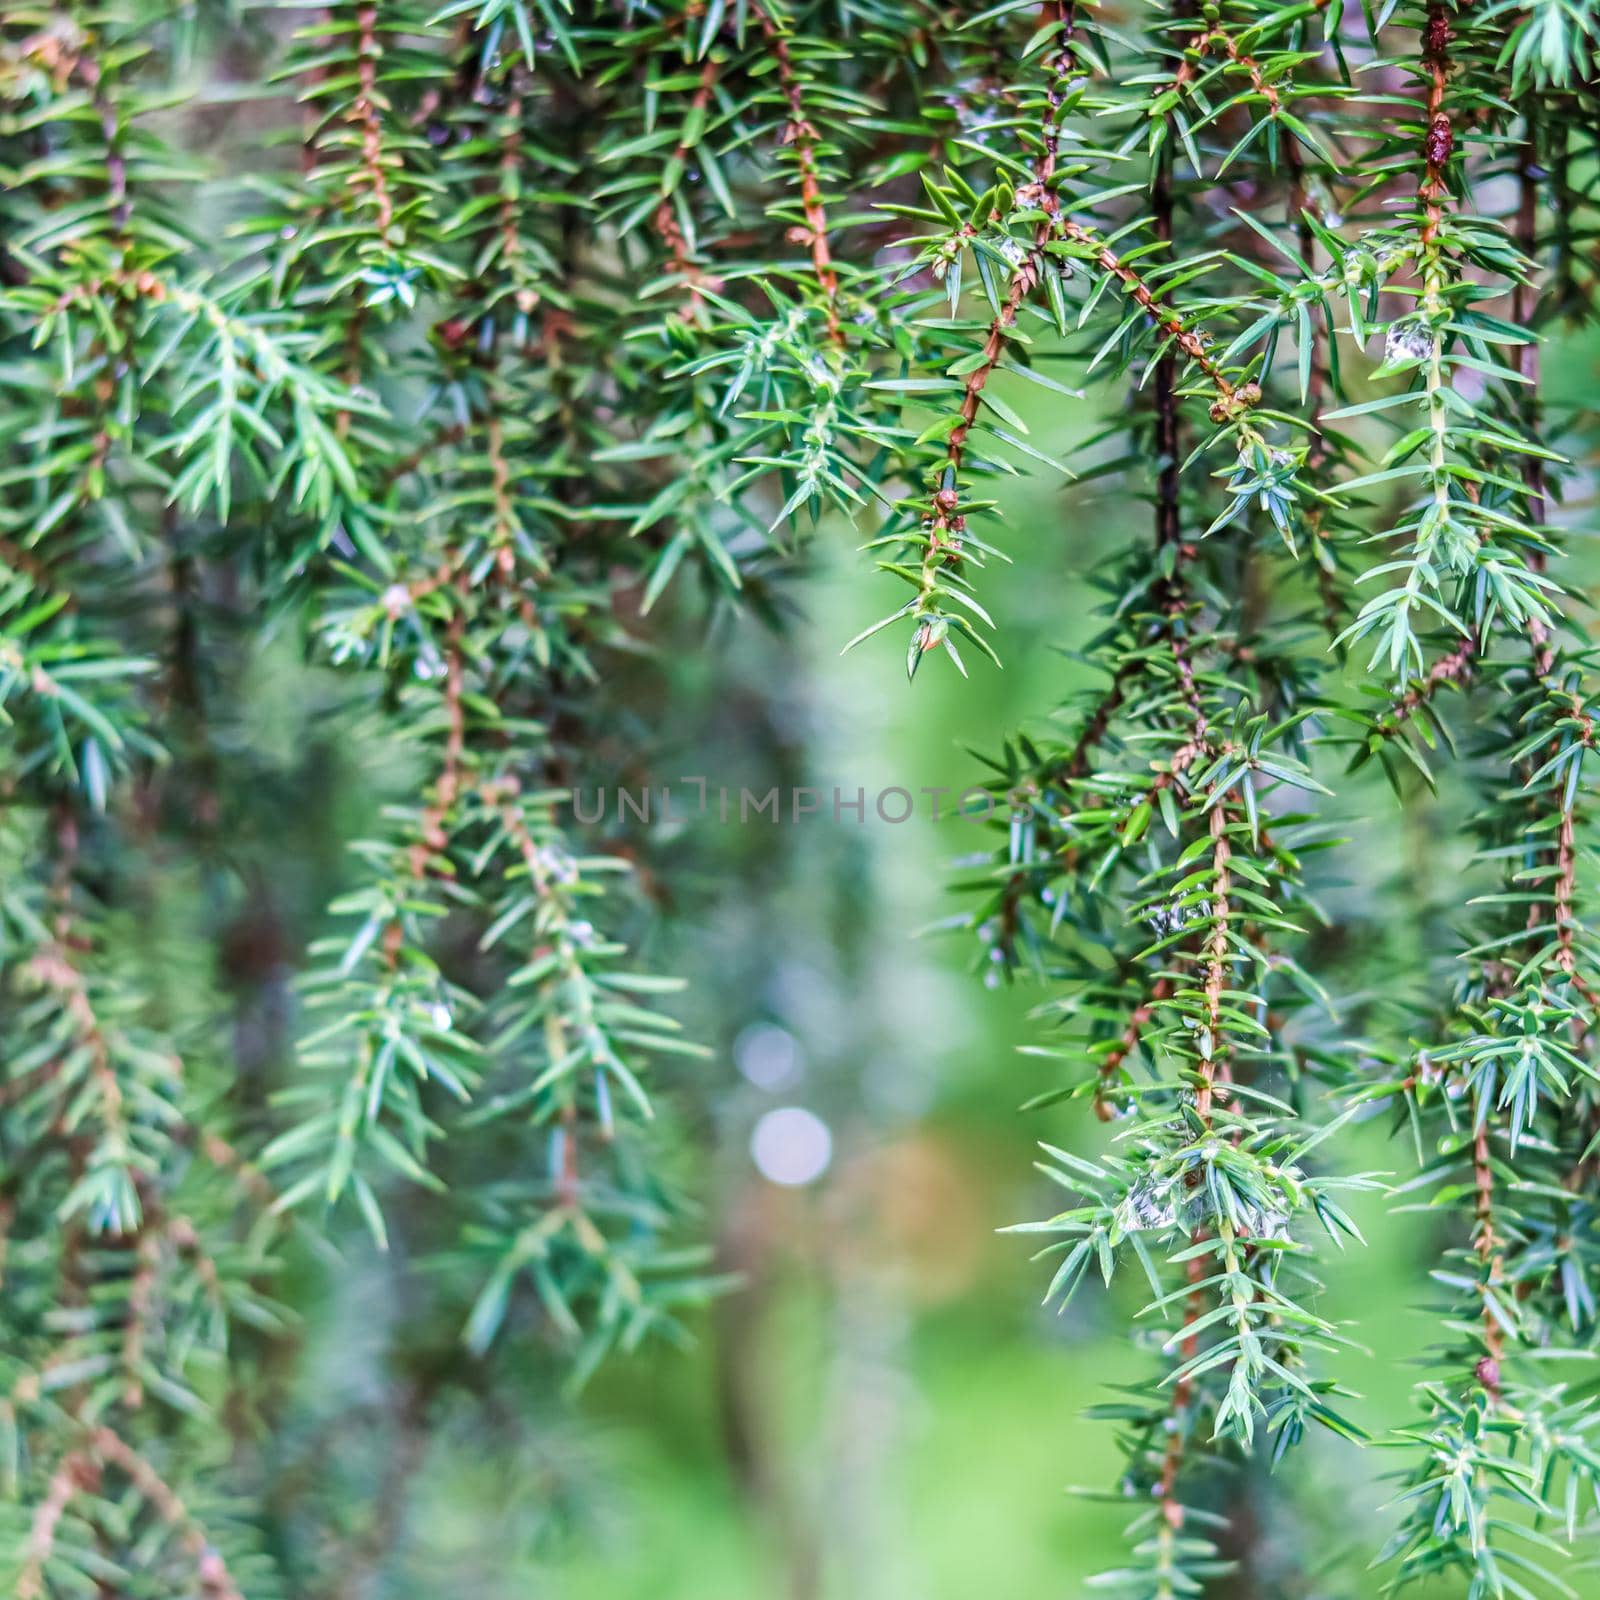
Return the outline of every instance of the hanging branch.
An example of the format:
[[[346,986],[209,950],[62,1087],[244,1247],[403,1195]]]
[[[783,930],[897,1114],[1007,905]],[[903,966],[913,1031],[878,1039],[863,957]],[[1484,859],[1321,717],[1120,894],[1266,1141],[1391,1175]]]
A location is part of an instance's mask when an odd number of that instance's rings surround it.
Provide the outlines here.
[[[818,149],[822,136],[806,114],[804,86],[783,28],[762,0],[757,0],[755,16],[772,49],[778,83],[789,114],[781,140],[792,151],[799,180],[804,225],[791,231],[790,238],[809,247],[816,284],[823,297],[828,341],[842,348],[846,341],[839,313],[840,283],[830,248]]]
[[[1496,1596],[1553,1590],[1600,1474],[1590,1407],[1562,1361],[1593,1345],[1599,1268],[1591,647],[1568,546],[1595,420],[1538,336],[1592,311],[1596,32],[1584,6],[1406,3],[1387,11],[1226,0],[1113,15],[1063,0],[969,8],[760,0],[568,10],[516,0],[348,0],[307,19],[112,2],[13,7],[0,22],[0,472],[0,702],[6,732],[1,1229],[17,1505],[6,1570],[36,1600],[105,1585],[234,1596],[305,1587],[294,1538],[211,1497],[249,1478],[255,1374],[232,1350],[283,1321],[261,1292],[277,1217],[355,1257],[358,1226],[433,1265],[405,1318],[472,1347],[472,1403],[547,1342],[579,1378],[709,1294],[665,1171],[658,1062],[696,1053],[665,1010],[675,983],[633,962],[648,913],[622,855],[653,857],[653,825],[583,821],[571,795],[653,758],[610,684],[615,664],[714,623],[742,592],[777,617],[803,541],[863,539],[902,600],[857,639],[902,624],[908,673],[941,646],[960,671],[1006,636],[992,564],[1014,559],[1097,685],[1007,742],[990,767],[1005,837],[969,878],[986,976],[1043,982],[1040,1104],[1090,1108],[1043,1164],[1069,1209],[1031,1228],[1060,1256],[1051,1301],[1139,1264],[1155,1362],[1139,1394],[1116,1403],[1135,1553],[1108,1581],[1137,1600],[1219,1593],[1253,1518],[1278,1526],[1294,1471],[1263,1475],[1315,1422],[1342,1434],[1341,1339],[1317,1302],[1317,1254],[1354,1230],[1342,1119],[1385,1105],[1415,1134],[1417,1193],[1449,1229],[1419,1421],[1399,1430],[1393,1576]],[[170,925],[206,948],[263,854],[315,855],[270,812],[303,775],[256,749],[259,716],[236,683],[214,694],[216,819],[174,819],[153,774],[198,702],[162,685],[177,547],[184,609],[226,625],[241,684],[299,637],[334,694],[314,713],[371,800],[324,929],[292,928],[273,960],[311,943],[304,1026],[286,1082],[229,1060],[211,984],[171,981]],[[205,128],[250,104],[222,146],[250,166],[273,117],[301,154],[192,200],[180,88],[289,34],[280,95],[208,97]],[[1071,480],[1069,512],[998,532],[1007,479]],[[1390,909],[1426,877],[1462,890],[1460,914],[1432,895],[1398,937]],[[1385,771],[1403,819],[1372,803],[1369,763]],[[406,1362],[454,1371],[421,1333]],[[1311,964],[1353,992],[1341,1019]],[[205,915],[180,908],[191,875],[205,879]],[[1359,816],[1361,847],[1321,854]],[[357,1543],[361,1582],[388,1554]]]

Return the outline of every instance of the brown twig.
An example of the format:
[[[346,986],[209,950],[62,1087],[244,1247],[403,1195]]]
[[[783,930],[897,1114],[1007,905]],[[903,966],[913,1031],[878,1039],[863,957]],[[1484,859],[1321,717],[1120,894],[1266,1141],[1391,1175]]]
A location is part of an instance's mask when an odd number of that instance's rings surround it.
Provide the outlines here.
[[[458,422],[441,427],[432,436],[406,456],[391,464],[382,474],[380,480],[382,487],[386,488],[419,468],[434,451],[458,444],[465,438],[467,430],[466,425]]]
[[[382,53],[377,36],[378,7],[367,3],[356,12],[358,92],[346,115],[347,120],[359,129],[361,136],[361,157],[348,180],[351,188],[365,192],[373,203],[377,233],[387,241],[394,215],[394,207],[387,176],[380,111],[381,96],[377,84],[377,65]]]
[[[1443,217],[1442,201],[1447,192],[1446,171],[1453,149],[1454,135],[1450,116],[1444,105],[1449,67],[1448,49],[1452,37],[1448,9],[1438,0],[1430,0],[1422,36],[1422,63],[1428,79],[1424,111],[1426,125],[1423,148],[1424,172],[1418,195],[1424,203],[1424,224],[1420,238],[1425,259],[1433,250]]]
[[[136,1242],[135,1266],[129,1285],[122,1354],[123,1378],[123,1406],[130,1411],[137,1410],[143,1405],[144,1389],[140,1370],[142,1366],[150,1316],[154,1302],[159,1268],[160,1238],[147,1226],[142,1228]]]
[[[177,1132],[177,1136],[193,1146],[216,1169],[233,1177],[244,1194],[255,1204],[269,1211],[279,1198],[276,1188],[255,1165],[225,1139],[213,1132],[196,1128],[185,1122]]]
[[[1558,872],[1554,892],[1554,911],[1557,942],[1556,962],[1570,979],[1576,975],[1574,906],[1576,894],[1576,853],[1573,816],[1570,808],[1563,808],[1558,830],[1557,855]]]
[[[1377,731],[1385,737],[1391,737],[1447,683],[1463,684],[1470,680],[1475,668],[1478,645],[1476,635],[1470,635],[1457,647],[1434,663],[1425,676],[1416,682],[1394,701]]]
[[[1051,782],[1064,783],[1082,776],[1087,770],[1090,754],[1104,739],[1112,718],[1121,706],[1126,695],[1127,681],[1136,672],[1133,664],[1125,664],[1114,673],[1111,684],[1094,709],[1075,742],[1063,766],[1051,776]]]
[[[1163,975],[1152,985],[1149,997],[1133,1010],[1115,1048],[1102,1059],[1092,1101],[1097,1118],[1103,1122],[1113,1120],[1115,1113],[1109,1098],[1112,1082],[1123,1064],[1132,1053],[1159,1005],[1168,998],[1172,990],[1172,981]]]
[[[1231,845],[1227,833],[1226,808],[1219,803],[1212,807],[1210,825],[1213,877],[1211,914],[1214,924],[1206,944],[1204,985],[1203,989],[1207,1034],[1207,1048],[1199,1066],[1200,1081],[1196,1089],[1195,1111],[1208,1126],[1212,1113],[1221,1035],[1221,999],[1228,971],[1228,935]]]
[[[482,787],[483,801],[499,813],[502,826],[522,859],[529,881],[539,898],[549,898],[554,890],[550,869],[517,802],[521,787],[515,778],[506,777]],[[561,1109],[561,1162],[556,1177],[557,1201],[566,1210],[577,1211],[581,1200],[580,1155],[578,1144],[578,1111],[575,1101],[568,1097]],[[566,1031],[562,1017],[552,1008],[545,1017],[546,1041],[551,1062],[563,1061],[567,1054]],[[567,939],[559,940],[563,970],[540,986],[547,996],[559,983],[582,979]]]
[[[108,1137],[125,1150],[131,1145],[123,1091],[112,1064],[110,1046],[88,991],[87,980],[72,956],[79,943],[72,929],[70,912],[63,904],[55,917],[53,943],[40,948],[23,969],[36,981],[53,992],[74,1029],[75,1043],[84,1053]]]
[[[693,259],[693,250],[680,224],[671,195],[662,198],[653,215],[653,224],[669,254],[672,272],[682,280],[688,290],[688,300],[679,313],[683,320],[691,322],[699,319],[705,304],[703,288],[711,283]],[[708,58],[701,71],[698,85],[690,104],[690,118],[703,114],[711,100],[719,74],[718,63]],[[689,144],[680,142],[674,153],[674,161],[685,165],[693,151]]]
[[[149,1463],[109,1427],[99,1427],[91,1435],[90,1449],[102,1461],[117,1468],[134,1486],[159,1519],[177,1535],[180,1545],[193,1561],[205,1600],[242,1600],[224,1561],[208,1538],[203,1527],[194,1519],[180,1497]]]
[[[930,505],[931,515],[930,551],[938,549],[945,534],[957,537],[964,529],[959,490],[955,483],[964,463],[966,440],[978,417],[982,393],[1002,357],[1006,333],[1015,325],[1021,306],[1038,280],[1036,263],[1028,257],[1015,269],[1002,306],[991,322],[982,350],[982,363],[966,376],[958,421],[947,438],[945,480],[933,494]]]
[[[1193,35],[1186,45],[1186,58],[1179,66],[1172,79],[1159,93],[1182,92],[1194,82],[1198,74],[1197,62],[1219,51],[1230,63],[1245,70],[1253,88],[1266,102],[1269,116],[1275,117],[1281,109],[1281,96],[1278,87],[1266,79],[1258,61],[1252,56],[1242,51],[1233,35],[1220,26],[1214,26]]]
[[[1133,268],[1123,261],[1091,230],[1068,218],[1061,218],[1057,225],[1061,237],[1094,250],[1094,263],[1121,283],[1127,296],[1140,306],[1171,342],[1199,367],[1217,391],[1214,420],[1226,420],[1227,408],[1253,404],[1260,398],[1259,389],[1253,384],[1235,387],[1208,354],[1205,341],[1200,334],[1186,327],[1178,313],[1162,304]],[[1157,236],[1162,237],[1158,221]]]
[[[419,818],[416,841],[410,848],[410,863],[413,876],[420,881],[429,874],[431,859],[448,847],[447,822],[459,796],[465,750],[465,691],[464,612],[458,605],[447,624],[444,649],[445,675],[443,698],[446,722],[445,746],[431,798]]]
[[[1061,225],[1058,200],[1051,187],[1057,164],[1060,137],[1056,121],[1072,66],[1070,4],[1055,0],[1045,8],[1061,25],[1060,47],[1053,59],[1040,150],[1033,160],[1031,182],[1018,192],[1019,203],[1038,207],[1043,213],[1032,248],[1014,266],[1004,299],[988,327],[979,365],[966,376],[958,419],[947,439],[945,468],[930,498],[927,522],[928,538],[921,569],[918,611],[932,598],[939,568],[960,558],[960,538],[965,530],[959,479],[964,463],[967,438],[979,415],[982,393],[1003,355],[1006,335],[1015,325],[1024,303],[1041,279],[1045,245]],[[932,650],[941,641],[930,629],[921,635],[921,649]]]
[[[93,1461],[83,1452],[73,1452],[63,1459],[51,1478],[44,1497],[35,1509],[30,1528],[25,1561],[14,1590],[15,1600],[42,1600],[44,1569],[52,1556],[61,1519],[79,1493],[93,1488],[98,1477]]]
[[[803,83],[795,68],[788,40],[764,4],[757,3],[755,15],[772,48],[779,87],[789,110],[782,141],[794,150],[805,225],[790,229],[790,240],[809,246],[815,277],[823,295],[828,339],[839,347],[846,341],[839,313],[839,276],[831,254],[818,157],[820,134],[805,112]]]

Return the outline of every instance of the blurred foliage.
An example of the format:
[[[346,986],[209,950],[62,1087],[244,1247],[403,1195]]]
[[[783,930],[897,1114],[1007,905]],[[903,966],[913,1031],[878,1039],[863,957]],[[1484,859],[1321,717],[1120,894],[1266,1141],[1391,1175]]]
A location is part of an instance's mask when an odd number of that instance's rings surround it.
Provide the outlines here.
[[[1365,1594],[1374,1554],[1394,1586],[1477,1597],[1582,1592],[1600,1483],[1592,1404],[1596,1301],[1591,648],[1580,527],[1592,500],[1596,29],[1587,4],[933,4],[926,0],[200,4],[102,3],[0,8],[0,711],[2,715],[0,1561],[18,1596],[438,1593],[924,1595],[1100,1587],[1147,1598]],[[762,1157],[771,1128],[806,1128],[807,1187]],[[1043,1236],[1053,1276],[1036,1280],[1000,1225]],[[889,695],[874,655],[892,637],[916,699]],[[988,792],[988,823],[918,802]]]

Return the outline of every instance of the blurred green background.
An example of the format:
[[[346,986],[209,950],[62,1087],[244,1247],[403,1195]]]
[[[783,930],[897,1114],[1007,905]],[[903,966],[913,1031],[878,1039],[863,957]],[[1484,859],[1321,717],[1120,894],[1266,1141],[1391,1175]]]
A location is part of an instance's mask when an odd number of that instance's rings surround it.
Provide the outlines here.
[[[1064,1316],[1039,1306],[1050,1272],[1005,1225],[1051,1214],[1065,1199],[1031,1168],[1038,1140],[1095,1150],[1109,1135],[1080,1105],[1022,1114],[1020,1104],[1057,1082],[1052,1064],[1017,1051],[1040,1036],[1038,989],[984,981],[973,938],[925,931],[960,909],[954,863],[993,842],[969,821],[932,822],[924,788],[959,792],[983,776],[977,758],[1093,680],[1072,653],[1097,627],[1089,573],[1115,548],[1148,538],[1148,508],[1116,481],[1077,486],[1034,470],[1001,486],[1013,564],[987,570],[981,596],[1001,623],[999,672],[968,649],[969,680],[936,655],[907,686],[898,629],[841,658],[840,645],[900,601],[858,546],[872,530],[826,523],[772,582],[769,618],[707,606],[681,578],[656,654],[613,662],[606,690],[636,722],[637,740],[598,752],[583,782],[634,787],[694,774],[727,789],[819,788],[823,808],[800,821],[685,819],[618,831],[659,905],[640,927],[646,966],[691,978],[682,1014],[711,1057],[663,1071],[665,1117],[676,1126],[680,1185],[702,1208],[695,1227],[742,1285],[692,1322],[692,1342],[612,1361],[581,1395],[560,1396],[558,1359],[530,1342],[514,1390],[479,1395],[453,1319],[429,1330],[426,1251],[374,1263],[358,1229],[344,1259],[292,1260],[286,1296],[306,1317],[282,1380],[297,1400],[266,1501],[350,1500],[358,1561],[326,1586],[339,1600],[426,1595],[525,1600],[1064,1600],[1120,1558],[1130,1503],[1118,1499],[1115,1429],[1082,1413],[1153,1370],[1128,1333],[1135,1301],[1089,1288]],[[415,760],[384,745],[380,719],[338,675],[303,667],[292,618],[257,659],[216,663],[241,681],[271,827],[239,847],[260,866],[223,949],[243,1065],[287,1061],[294,961],[345,870],[342,842],[366,832],[378,800],[415,791]],[[1395,942],[1431,953],[1447,950],[1465,862],[1441,852],[1426,791],[1414,784],[1403,826],[1387,787],[1371,775],[1338,802],[1347,847],[1329,857],[1321,887],[1370,946],[1341,956],[1358,982]],[[1295,1499],[1273,1498],[1258,1566],[1216,1600],[1324,1600],[1378,1591],[1367,1565],[1386,1517],[1385,1452],[1319,1436],[1301,1448]],[[1416,1355],[1436,1324],[1420,1310],[1439,1240],[1427,1216],[1369,1196],[1352,1205],[1369,1241],[1330,1263],[1325,1311],[1361,1341],[1337,1365],[1358,1423],[1405,1415]],[[813,1183],[784,1188],[761,1175],[750,1148],[762,1117],[802,1107],[827,1126],[832,1158]],[[1101,424],[1107,399],[1060,401],[1000,373],[996,388],[1033,426],[1032,443],[1063,460]],[[207,956],[184,950],[193,885],[153,885],[146,943],[153,976],[176,990]],[[1592,334],[1552,350],[1545,385],[1552,415],[1590,404],[1600,367]],[[448,1353],[459,1381],[423,1429],[407,1414],[406,1340]],[[918,795],[911,820],[832,821],[833,788]],[[1411,1147],[1368,1125],[1337,1148],[1344,1167],[1408,1173]],[[426,1200],[399,1203],[396,1237],[427,1234]],[[1578,532],[1592,519],[1591,484],[1579,478],[1565,514]],[[1378,887],[1386,891],[1382,935],[1370,923]]]
[[[868,821],[688,825],[668,847],[703,856],[705,898],[672,929],[673,957],[698,967],[702,1034],[723,1042],[702,1086],[716,1102],[710,1219],[725,1261],[748,1276],[686,1355],[662,1350],[610,1369],[582,1401],[615,1484],[615,1526],[539,1562],[533,1592],[569,1600],[1011,1599],[1080,1594],[1085,1576],[1117,1563],[1128,1505],[1071,1493],[1114,1490],[1120,1461],[1110,1424],[1083,1420],[1084,1408],[1151,1370],[1126,1333],[1130,1311],[1092,1293],[1062,1318],[1038,1306],[1049,1271],[1000,1228],[1067,1203],[1030,1170],[1036,1139],[1094,1148],[1106,1133],[1081,1107],[1021,1115],[1019,1103],[1053,1083],[1049,1064],[1015,1051],[1041,1034],[1027,1014],[1042,992],[978,981],[971,937],[920,933],[958,908],[951,865],[993,839],[963,819],[932,823],[925,797],[912,821],[892,826]],[[983,598],[1003,621],[1003,672],[974,660],[968,681],[932,657],[909,689],[893,629],[841,659],[839,645],[894,603],[891,580],[874,576],[847,528],[825,527],[809,553],[809,574],[786,588],[800,609],[780,638],[747,621],[717,643],[740,664],[731,701],[711,654],[680,670],[703,674],[703,718],[682,730],[685,769],[762,790],[773,780],[844,788],[965,788],[981,776],[972,748],[991,750],[1090,679],[1068,652],[1095,627],[1086,572],[1118,541],[1143,537],[1147,513],[1111,488],[1093,491],[1038,475],[1003,490],[1014,564],[987,573]],[[1337,1264],[1329,1302],[1373,1349],[1345,1363],[1358,1420],[1402,1413],[1426,1320],[1415,1314],[1431,1249],[1426,1222],[1369,1202],[1358,1211],[1372,1247]],[[1325,1585],[1250,1593],[1372,1593],[1364,1568],[1384,1498],[1382,1453],[1317,1439],[1319,1504],[1283,1536],[1335,1557]],[[813,1186],[783,1191],[759,1178],[747,1147],[762,1112],[789,1103],[814,1109],[834,1134],[834,1161]],[[794,1076],[769,1091],[739,1081],[739,1036],[750,1026],[780,1027],[794,1040]],[[1096,419],[1087,404],[1042,408],[1034,392],[1006,396],[1028,412],[1038,442],[1064,455]],[[1363,795],[1385,811],[1359,853],[1365,883],[1396,867],[1392,796],[1379,785]],[[1362,1141],[1363,1165],[1402,1169],[1411,1156],[1378,1128]]]
[[[661,1075],[682,1187],[703,1208],[695,1227],[742,1286],[692,1322],[693,1341],[612,1361],[580,1396],[562,1398],[552,1350],[502,1351],[515,1385],[485,1396],[428,1291],[426,1251],[372,1263],[361,1239],[333,1269],[305,1264],[293,1300],[308,1309],[294,1385],[305,1421],[281,1456],[344,1479],[389,1556],[335,1594],[603,1600],[1035,1600],[1081,1595],[1087,1577],[1118,1562],[1131,1505],[1115,1495],[1121,1463],[1112,1426],[1082,1413],[1153,1370],[1128,1333],[1133,1309],[1092,1287],[1062,1316],[1039,1306],[1050,1272],[1005,1225],[1048,1215],[1066,1200],[1031,1169],[1037,1140],[1095,1150],[1108,1132],[1078,1105],[1020,1113],[1059,1067],[1017,1049],[1040,1038],[1039,989],[984,980],[973,937],[925,931],[960,909],[954,863],[992,846],[995,835],[955,816],[934,824],[924,787],[958,792],[982,777],[977,758],[1093,680],[1072,653],[1096,627],[1091,569],[1121,543],[1147,538],[1148,508],[1120,484],[1072,485],[1037,473],[1002,486],[1013,565],[990,568],[982,596],[1000,619],[1004,671],[970,658],[971,679],[932,657],[909,688],[894,629],[841,658],[841,644],[899,600],[857,547],[865,533],[826,524],[744,614],[712,608],[684,581],[652,652],[615,660],[607,684],[626,730],[579,781],[636,788],[695,775],[735,796],[729,821],[692,816],[680,786],[675,818],[614,829],[656,905],[634,930],[647,964],[691,979],[681,1012],[712,1055]],[[1467,864],[1419,782],[1405,807],[1371,774],[1341,794],[1334,814],[1350,843],[1323,859],[1318,887],[1344,926],[1329,985],[1346,997],[1375,971],[1442,974]],[[313,917],[340,870],[338,841],[363,829],[374,799],[413,782],[406,759],[351,722],[350,691],[294,665],[288,637],[252,667],[253,747],[277,750],[292,793],[324,798],[296,821],[304,842],[265,864],[263,899],[300,904],[290,923]],[[1387,1452],[1317,1437],[1302,1446],[1292,1489],[1269,1496],[1253,1570],[1216,1588],[1218,1600],[1323,1600],[1378,1591],[1368,1563],[1385,1520]],[[1420,1310],[1440,1240],[1427,1216],[1370,1196],[1354,1207],[1369,1241],[1332,1262],[1325,1309],[1361,1342],[1336,1364],[1358,1423],[1408,1415],[1411,1365],[1435,1325]],[[832,1158],[813,1183],[784,1188],[760,1174],[750,1144],[763,1116],[802,1107],[827,1126]],[[1005,395],[1028,415],[1036,444],[1066,459],[1099,422],[1095,403],[1039,400],[1033,390]],[[406,1343],[453,1363],[454,1386],[422,1429],[405,1420]],[[1347,1169],[1409,1173],[1412,1147],[1370,1124],[1342,1140],[1332,1158]],[[900,787],[920,796],[911,821],[832,820],[830,792]],[[737,820],[739,789],[820,788],[823,808],[799,821]],[[1553,404],[1583,404],[1597,368],[1593,342],[1571,341],[1552,361]],[[428,1233],[428,1206],[420,1200],[396,1232]],[[293,1467],[279,1469],[268,1493],[294,1501]]]

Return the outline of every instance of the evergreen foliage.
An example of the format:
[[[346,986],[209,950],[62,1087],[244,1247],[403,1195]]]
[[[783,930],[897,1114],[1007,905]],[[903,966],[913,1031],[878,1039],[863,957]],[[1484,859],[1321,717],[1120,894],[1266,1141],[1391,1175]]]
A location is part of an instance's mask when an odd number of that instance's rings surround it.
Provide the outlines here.
[[[975,671],[1004,654],[984,575],[1075,529],[1003,529],[996,483],[1036,471],[1143,504],[1149,534],[1098,572],[1097,687],[989,762],[1004,838],[966,885],[984,968],[1045,983],[1052,1099],[1083,1100],[1107,1127],[1100,1147],[1045,1152],[1069,1208],[1040,1223],[1062,1301],[1093,1275],[1142,1279],[1151,1381],[1103,1409],[1125,1445],[1131,1555],[1104,1584],[1149,1599],[1211,1592],[1235,1564],[1239,1497],[1315,1425],[1345,1436],[1355,1343],[1317,1310],[1318,1258],[1360,1238],[1345,1197],[1381,1183],[1341,1157],[1356,1123],[1385,1112],[1398,1127],[1396,1195],[1448,1219],[1417,1421],[1394,1421],[1400,1525],[1382,1555],[1394,1587],[1441,1575],[1470,1597],[1560,1593],[1600,1501],[1600,1449],[1582,1364],[1595,1348],[1596,943],[1589,926],[1593,658],[1568,559],[1594,417],[1555,413],[1541,392],[1540,340],[1593,314],[1597,28],[1588,4],[1185,0],[1172,7],[1008,0],[983,10],[916,0],[491,0],[187,7],[113,0],[0,11],[1,687],[6,751],[3,1148],[5,1556],[16,1593],[268,1595],[295,1581],[226,1446],[228,1408],[259,1407],[265,1349],[291,1326],[273,1278],[351,1212],[383,1249],[401,1225],[430,1249],[429,1292],[473,1354],[493,1362],[514,1328],[555,1334],[579,1379],[715,1291],[656,1135],[651,1080],[698,1051],[671,1014],[673,980],[636,963],[638,885],[565,802],[619,727],[601,688],[611,661],[651,649],[669,588],[763,609],[806,538],[859,529],[886,609],[851,645]],[[276,1094],[255,1096],[230,1059],[224,995],[165,983],[154,879],[192,873],[217,903],[252,870],[253,814],[276,777],[239,724],[241,658],[270,635],[291,635],[417,781],[361,825],[343,890],[305,964],[293,1065]],[[1336,808],[1375,764],[1407,807],[1443,790],[1473,840],[1448,982],[1339,996],[1339,939],[1383,939],[1377,920],[1339,927]],[[254,52],[277,135],[253,172],[219,186],[182,119],[207,55],[228,41]],[[1055,409],[1101,399],[1107,424],[1058,462],[1006,395]]]

